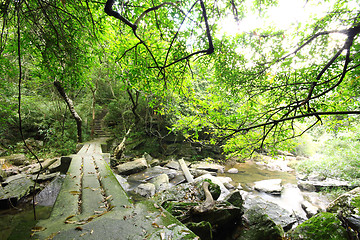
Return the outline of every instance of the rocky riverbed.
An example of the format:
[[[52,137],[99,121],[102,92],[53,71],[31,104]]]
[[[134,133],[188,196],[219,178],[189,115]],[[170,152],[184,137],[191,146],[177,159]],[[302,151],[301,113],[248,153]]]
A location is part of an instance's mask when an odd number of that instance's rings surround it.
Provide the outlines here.
[[[319,213],[327,211],[332,199],[325,194],[319,194],[318,191],[323,188],[341,188],[350,190],[356,187],[347,182],[334,179],[324,179],[314,174],[307,176],[297,176],[294,170],[290,166],[296,161],[302,161],[292,156],[281,155],[276,157],[262,156],[245,163],[231,163],[223,165],[208,161],[196,162],[187,162],[187,166],[194,177],[194,183],[188,183],[178,162],[174,159],[162,162],[146,154],[141,158],[127,163],[114,166],[114,171],[118,173],[118,180],[134,199],[145,198],[155,200],[179,219],[203,239],[279,239],[287,234],[295,239],[297,232],[293,229],[297,229],[313,217],[317,217]],[[218,187],[218,195],[214,200],[215,207],[208,211],[199,215],[194,209],[206,201],[201,185],[205,181],[209,181]],[[357,234],[359,226],[353,228],[353,234]],[[353,223],[358,219],[358,214],[347,219],[354,218]]]
[[[191,179],[184,174],[185,170],[179,163],[178,159],[171,159],[164,161],[152,158],[148,153],[141,158],[136,158],[121,164],[112,161],[113,170],[117,175],[118,180],[134,201],[138,199],[148,199],[163,207],[175,216],[203,239],[277,239],[286,235],[296,239],[306,234],[306,230],[303,226],[315,221],[314,218],[329,219],[343,231],[338,231],[340,236],[345,233],[355,236],[359,231],[359,208],[358,203],[360,194],[358,188],[354,189],[345,196],[333,202],[325,195],[317,192],[324,187],[331,188],[339,187],[350,190],[356,187],[347,182],[335,179],[325,179],[315,174],[307,176],[297,175],[291,167],[295,161],[302,161],[292,156],[281,155],[276,157],[262,156],[244,163],[230,162],[224,165],[215,162],[208,159],[198,162],[184,162],[191,175]],[[0,159],[1,167],[1,175],[0,202],[2,208],[12,208],[28,196],[33,189],[34,181],[38,176],[40,186],[38,190],[43,189],[37,196],[36,201],[39,205],[50,206],[54,203],[62,182],[61,174],[65,173],[71,158],[67,157],[43,160],[41,170],[37,163],[31,164],[24,155],[15,155]],[[204,186],[204,182],[209,182],[210,198]],[[310,237],[305,239],[316,239]]]

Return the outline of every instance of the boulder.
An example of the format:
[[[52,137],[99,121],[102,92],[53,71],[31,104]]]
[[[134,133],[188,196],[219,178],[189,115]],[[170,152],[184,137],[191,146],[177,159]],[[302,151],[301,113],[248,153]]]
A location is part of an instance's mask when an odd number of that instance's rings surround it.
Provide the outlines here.
[[[238,173],[238,169],[234,168],[230,168],[232,169],[227,170],[227,173],[235,174]]]
[[[192,164],[191,167],[192,168],[199,170],[206,170],[206,171],[222,173],[224,172],[224,167],[218,164],[203,162],[199,162],[201,163]]]
[[[261,192],[269,193],[275,195],[280,195],[283,188],[281,184],[282,180],[280,179],[272,179],[268,180],[264,180],[255,182],[255,184],[254,189],[255,189]]]
[[[240,236],[236,240],[264,240],[262,239],[271,240],[276,240],[283,239],[284,232],[282,228],[278,225],[266,214],[265,214],[261,208],[254,206],[254,207],[246,211],[244,215],[244,219],[246,220],[245,227],[236,235]]]
[[[118,165],[117,168],[118,174],[123,175],[127,175],[139,172],[147,168],[148,167],[147,162],[145,158],[138,158],[136,160]]]
[[[145,151],[142,157],[145,158],[148,163],[153,160],[153,157],[149,154],[146,152]]]
[[[194,210],[202,203],[195,202],[171,201],[166,201],[162,206],[179,220],[184,223],[197,233],[197,234],[201,235],[202,239],[212,239],[212,238],[206,238],[212,235],[214,239],[230,239],[231,235],[235,228],[241,224],[241,219],[243,212],[241,208],[236,207],[231,204],[227,202],[215,202],[215,207],[206,211],[202,212],[198,212]],[[201,227],[197,224],[206,225]]]
[[[31,174],[35,174],[45,170],[51,165],[59,159],[56,158],[52,159],[48,159],[41,163],[42,169],[38,163],[35,168],[33,168],[30,172]]]
[[[217,176],[217,173],[215,172],[210,172],[205,170],[193,169],[194,168],[190,169],[190,173],[194,176],[192,177],[196,178],[206,174],[209,174],[213,176]]]
[[[297,221],[296,217],[292,213],[275,203],[267,201],[261,197],[249,194],[248,194],[244,196],[245,203],[244,205],[245,211],[245,215],[248,210],[255,208],[255,207],[264,214],[268,215],[268,216],[271,220],[275,222],[276,225],[279,225],[286,231],[292,228],[292,227]]]
[[[342,222],[338,219],[336,214],[323,212],[312,217],[287,233],[288,237],[293,240],[308,239],[314,240],[333,239],[348,239],[347,230],[342,226]]]
[[[38,206],[53,206],[59,193],[63,182],[65,177],[65,175],[55,177],[41,192],[36,195],[35,200]]]
[[[169,188],[169,178],[167,174],[162,174],[152,179],[151,182],[152,183],[155,185],[155,192],[157,192],[165,190]]]
[[[335,188],[352,189],[356,187],[348,181],[346,181],[335,179],[328,178],[322,181],[313,180],[303,181],[298,181],[298,184],[299,188],[308,191],[317,191],[317,192],[322,190],[325,188]]]
[[[140,195],[144,197],[148,198],[154,195],[156,190],[156,188],[154,184],[150,183],[143,183],[145,184],[141,184],[134,189],[135,192]]]
[[[221,192],[221,193],[218,199],[217,200],[219,201],[224,200],[226,196],[230,194],[230,192],[224,185],[221,180],[217,177],[213,176],[209,174],[206,174],[199,177],[194,180],[195,182],[199,182],[205,180],[205,179],[209,179],[215,184],[219,185]]]
[[[5,161],[9,162],[16,166],[18,166],[28,164],[28,162],[26,158],[25,154],[12,154],[12,155],[4,157],[2,157]]]
[[[39,174],[38,178],[37,175],[36,173],[36,175],[32,175],[31,177],[33,181],[34,180],[35,181],[37,177],[38,182],[39,181],[45,181],[50,180],[60,175],[60,173],[58,172],[54,172],[56,173],[45,174],[47,173]]]
[[[335,213],[339,213],[341,210],[341,213],[347,217],[348,216],[352,216],[353,214],[360,215],[360,187],[358,187],[340,196],[328,205],[326,209],[327,212]]]
[[[3,188],[4,187],[13,181],[23,178],[24,178],[28,177],[24,174],[16,174],[18,175],[14,175],[10,176],[7,178],[6,179],[2,184]]]
[[[4,188],[0,188],[0,208],[7,208],[15,206],[20,199],[28,195],[31,191],[34,185],[34,182],[30,179],[27,178],[26,175],[20,174],[13,177],[9,177],[7,180],[7,184]]]
[[[226,197],[225,200],[226,201],[230,203],[236,207],[241,208],[243,208],[244,202],[244,201],[240,192],[241,191],[235,191],[233,192]]]
[[[319,212],[319,208],[315,206],[309,202],[307,201],[303,201],[302,203],[301,201],[301,206],[304,211],[305,211],[307,219],[308,218],[310,218],[315,215]]]
[[[204,198],[203,192],[200,191],[197,187],[195,183],[185,183],[173,187],[162,192],[157,193],[154,197],[154,200],[159,202],[159,205],[168,200],[182,202],[194,202],[192,201],[198,202],[202,201]]]
[[[175,170],[159,166],[156,166],[152,168],[148,168],[138,173],[133,174],[128,177],[129,182],[130,181],[139,182],[145,182],[149,180],[162,174],[166,174],[170,180],[174,178],[180,173]]]
[[[322,175],[316,172],[312,172],[308,177],[307,175],[307,179],[310,181],[323,181],[327,178]]]
[[[151,168],[152,167],[160,165],[160,160],[158,159],[154,159],[156,158],[153,159],[149,161],[148,160],[148,164]]]
[[[349,226],[359,234],[360,232],[360,216],[358,215],[351,215],[353,216],[349,216],[345,218]]]

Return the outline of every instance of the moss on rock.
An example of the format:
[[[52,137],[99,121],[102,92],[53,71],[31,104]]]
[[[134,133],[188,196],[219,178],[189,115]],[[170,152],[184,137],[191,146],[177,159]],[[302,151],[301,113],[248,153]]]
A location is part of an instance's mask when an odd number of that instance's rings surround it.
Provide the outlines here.
[[[345,228],[343,227],[341,222],[334,213],[323,212],[314,216],[298,226],[293,230],[288,233],[288,236],[293,240],[303,239],[314,240],[322,240],[326,239],[339,240],[347,240],[347,233]]]

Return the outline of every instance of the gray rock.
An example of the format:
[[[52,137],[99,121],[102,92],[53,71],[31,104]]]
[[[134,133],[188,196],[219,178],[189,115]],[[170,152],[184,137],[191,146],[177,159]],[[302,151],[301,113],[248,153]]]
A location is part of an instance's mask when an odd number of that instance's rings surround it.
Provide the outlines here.
[[[147,162],[149,162],[153,160],[153,157],[149,154],[145,152],[142,157],[146,159]]]
[[[178,161],[172,160],[168,162],[164,167],[170,168],[171,169],[180,170],[180,165]]]
[[[169,179],[173,179],[174,178],[179,174],[176,170],[158,166],[156,166],[152,168],[148,168],[141,172],[130,175],[128,179],[129,181],[140,182],[145,182],[149,180],[162,174],[164,174],[168,175]]]
[[[39,174],[38,181],[46,181],[54,178],[60,175],[60,173],[58,172],[54,172],[56,173],[44,174],[46,173],[42,174]],[[34,180],[34,182],[37,177],[37,173],[36,175],[32,175],[32,180]]]
[[[311,182],[307,181],[298,181],[298,185],[299,189],[306,191],[313,192],[317,191],[316,190],[316,188]]]
[[[58,176],[53,179],[41,192],[36,195],[35,200],[38,206],[53,206],[60,190],[65,177],[65,175],[61,175],[63,176]]]
[[[186,180],[185,176],[181,173],[178,174],[180,175],[177,175],[169,181],[171,183],[169,184],[176,185],[186,182]]]
[[[196,182],[203,181],[205,179],[209,179],[215,184],[219,185],[221,192],[221,193],[218,199],[217,200],[219,201],[224,200],[226,196],[230,194],[230,191],[226,188],[221,180],[217,177],[213,176],[209,174],[207,174],[199,177],[194,180]]]
[[[225,182],[224,185],[227,189],[231,190],[235,189],[235,185],[234,187],[231,183],[228,182]]]
[[[148,162],[149,166],[152,167],[160,165],[160,160],[158,159],[153,159],[149,161]]]
[[[264,180],[255,182],[255,184],[254,189],[255,189],[261,192],[269,193],[275,195],[280,195],[283,188],[281,184],[282,180],[280,179],[272,179],[268,180]]]
[[[28,163],[26,158],[25,154],[12,154],[12,155],[4,157],[2,157],[5,161],[9,162],[16,166],[24,165],[24,164]]]
[[[157,192],[165,190],[169,188],[169,178],[167,174],[162,174],[152,179],[151,182],[152,183],[155,185],[155,192]]]
[[[346,217],[354,214],[358,215],[360,214],[359,209],[359,207],[355,205],[359,203],[354,199],[360,199],[360,187],[358,187],[348,192],[343,194],[336,199],[327,206],[326,210],[327,212],[336,213],[336,214],[340,212]]]
[[[277,204],[267,201],[260,196],[256,196],[249,194],[245,195],[244,196],[245,203],[244,205],[245,211],[245,215],[249,209],[257,208],[260,213],[268,215],[270,219],[274,221],[276,225],[280,225],[285,231],[289,230],[297,221],[296,217],[290,212]]]
[[[206,171],[222,173],[224,172],[224,167],[220,165],[212,163],[203,162],[199,163],[190,165],[192,166],[190,167],[199,170],[206,170]]]
[[[283,239],[284,232],[281,226],[277,225],[276,222],[271,219],[261,208],[254,206],[254,207],[246,211],[244,215],[244,219],[246,220],[245,228],[242,228],[237,239],[238,240],[264,240],[262,239],[270,240],[274,240]]]
[[[118,165],[117,168],[118,174],[124,175],[128,175],[130,174],[139,172],[147,168],[147,162],[145,158],[140,158],[133,161]]]
[[[58,160],[55,158],[53,159],[49,159],[45,160],[42,164],[41,162],[41,166],[40,168],[40,164],[37,164],[35,168],[30,171],[31,174],[35,174],[45,170],[51,165]]]
[[[6,179],[2,184],[3,188],[4,187],[13,181],[23,178],[24,178],[28,177],[24,174],[16,174],[18,175],[14,175],[10,176],[7,178]]]
[[[236,207],[241,208],[242,210],[244,202],[244,201],[240,192],[241,191],[234,191],[225,198],[226,199],[224,200],[229,202]]]
[[[238,173],[238,169],[234,168],[230,168],[232,169],[227,170],[227,173],[235,174]]]
[[[145,184],[140,184],[140,185],[136,187],[134,191],[138,194],[144,197],[148,198],[154,195],[156,190],[156,188],[154,184],[150,183],[143,183]]]
[[[15,206],[20,199],[28,195],[31,191],[34,185],[34,182],[30,179],[28,179],[25,175],[21,174],[13,177],[4,188],[0,188],[0,208],[6,208],[10,207]]]
[[[315,215],[319,212],[319,208],[311,204],[311,203],[307,201],[303,201],[302,203],[301,201],[301,206],[304,211],[305,211],[307,219],[308,218],[310,218]]]
[[[323,176],[316,172],[311,173],[308,177],[308,180],[311,181],[323,181],[327,178]]]
[[[334,179],[328,178],[326,180],[322,181],[298,181],[298,185],[300,189],[308,191],[320,191],[325,188],[342,188],[351,189],[357,187],[353,185],[352,186],[351,182]]]
[[[130,187],[130,185],[125,178],[117,174],[115,174],[115,176],[117,180],[125,191],[128,191]]]
[[[347,222],[349,223],[350,227],[359,233],[360,231],[360,216],[358,215],[352,215],[347,217],[346,218]]]
[[[205,170],[193,169],[194,168],[190,169],[190,173],[194,176],[192,177],[196,178],[206,174],[211,174],[213,176],[217,176],[217,173],[215,172],[210,172]]]

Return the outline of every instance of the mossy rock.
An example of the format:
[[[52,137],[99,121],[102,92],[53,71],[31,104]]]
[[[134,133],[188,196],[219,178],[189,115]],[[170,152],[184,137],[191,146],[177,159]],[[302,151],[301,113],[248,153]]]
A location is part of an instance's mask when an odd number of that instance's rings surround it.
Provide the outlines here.
[[[187,227],[198,236],[199,236],[201,240],[211,240],[213,239],[212,232],[212,227],[210,223],[206,221],[202,221],[198,223],[191,222],[187,223],[186,226]]]
[[[348,192],[343,194],[331,203],[329,205],[326,210],[327,212],[336,213],[340,212],[341,211],[344,216],[350,216],[353,214],[359,215],[360,213],[360,187],[358,187]]]
[[[276,224],[268,215],[263,213],[260,209],[256,207],[248,210],[246,214],[247,222],[245,227],[239,234],[238,240],[261,240],[265,239],[270,240],[279,240],[283,239],[284,232],[281,226]]]
[[[173,216],[178,217],[187,213],[193,207],[198,205],[198,203],[194,202],[185,202],[169,201],[165,201],[162,205],[162,207],[166,209],[167,211],[173,215]]]
[[[214,183],[209,179],[205,179],[204,181],[209,182],[209,188],[208,186],[209,191],[211,194],[214,200],[217,200],[221,194],[221,191],[220,186]],[[200,182],[200,185],[198,185],[198,188],[201,189],[201,193],[204,194],[204,192],[202,186],[203,182]]]
[[[314,216],[308,220],[298,226],[293,230],[288,233],[288,237],[289,237],[293,240],[298,240],[302,239],[309,240],[322,240],[326,239],[337,240],[347,240],[347,233],[345,228],[343,227],[341,222],[334,213],[323,212]]]

